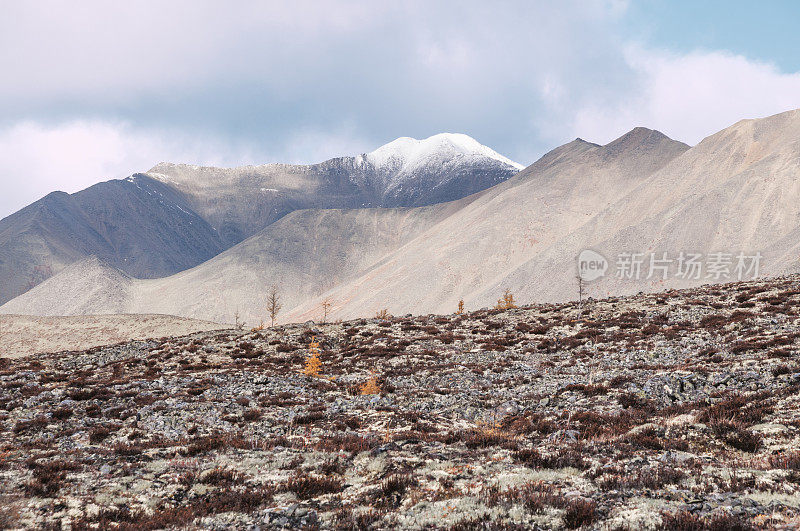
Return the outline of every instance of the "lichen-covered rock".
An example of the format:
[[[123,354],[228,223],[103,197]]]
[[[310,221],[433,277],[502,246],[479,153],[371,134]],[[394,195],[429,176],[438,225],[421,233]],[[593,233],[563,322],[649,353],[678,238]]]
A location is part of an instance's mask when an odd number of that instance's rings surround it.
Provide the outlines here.
[[[0,526],[109,528],[131,521],[144,528],[270,529],[577,528],[665,528],[797,527],[800,504],[800,404],[796,355],[800,333],[800,283],[790,278],[610,300],[453,315],[360,320],[331,324],[295,325],[257,331],[230,331],[134,342],[84,351],[0,361]],[[313,336],[320,342],[321,372],[316,378],[301,374]],[[378,389],[362,396],[363,384],[370,378]]]

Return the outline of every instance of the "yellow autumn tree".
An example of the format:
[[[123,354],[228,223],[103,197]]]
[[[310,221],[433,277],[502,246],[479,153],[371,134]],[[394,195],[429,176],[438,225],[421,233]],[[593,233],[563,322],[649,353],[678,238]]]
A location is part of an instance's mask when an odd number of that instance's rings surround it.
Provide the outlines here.
[[[317,341],[315,335],[309,345],[309,354],[305,362],[305,365],[303,370],[303,374],[310,377],[316,377],[320,375],[321,369],[321,361],[319,356],[320,352],[320,345]]]
[[[506,289],[502,297],[497,302],[496,309],[508,309],[517,308],[513,295],[509,289]]]
[[[381,393],[381,389],[377,382],[374,374],[360,387],[360,395],[372,395]]]
[[[464,313],[464,302],[462,298],[458,303],[458,307],[457,314],[460,315]]]

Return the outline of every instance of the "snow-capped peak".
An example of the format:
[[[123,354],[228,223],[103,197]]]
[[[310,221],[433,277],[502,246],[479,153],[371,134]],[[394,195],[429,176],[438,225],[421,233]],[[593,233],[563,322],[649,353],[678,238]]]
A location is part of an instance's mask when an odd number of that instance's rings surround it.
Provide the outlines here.
[[[422,140],[406,137],[402,137],[390,142],[363,156],[367,161],[380,168],[391,166],[398,170],[405,171],[410,171],[430,163],[449,161],[463,156],[488,158],[496,160],[520,170],[523,166],[503,156],[467,135],[458,133],[441,133]]]

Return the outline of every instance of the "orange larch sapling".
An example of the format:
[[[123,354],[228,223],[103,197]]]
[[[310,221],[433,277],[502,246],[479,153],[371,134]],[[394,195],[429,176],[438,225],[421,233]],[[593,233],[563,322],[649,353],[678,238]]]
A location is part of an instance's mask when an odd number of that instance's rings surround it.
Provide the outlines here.
[[[369,378],[369,380],[361,386],[360,391],[360,395],[372,395],[381,393],[381,389],[377,382],[377,381],[374,375]]]
[[[509,289],[506,289],[504,293],[502,298],[497,301],[496,309],[508,309],[517,308],[513,295]]]
[[[321,361],[319,356],[320,352],[320,345],[317,341],[315,335],[309,345],[309,354],[305,362],[305,365],[303,370],[303,374],[310,377],[316,377],[320,375],[321,367]]]

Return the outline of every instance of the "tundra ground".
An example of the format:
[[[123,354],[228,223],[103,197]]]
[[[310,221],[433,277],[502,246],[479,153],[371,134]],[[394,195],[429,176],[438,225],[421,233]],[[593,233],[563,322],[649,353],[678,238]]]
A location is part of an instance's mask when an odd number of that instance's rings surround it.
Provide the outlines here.
[[[800,523],[800,365],[797,359],[800,334],[800,277],[785,278],[597,301],[449,315],[357,320],[343,323],[294,325],[256,331],[209,332],[129,343],[85,351],[0,360],[0,527],[159,529],[165,528],[476,529],[701,529],[796,528]],[[315,377],[302,374],[314,337],[319,344],[320,373]]]

